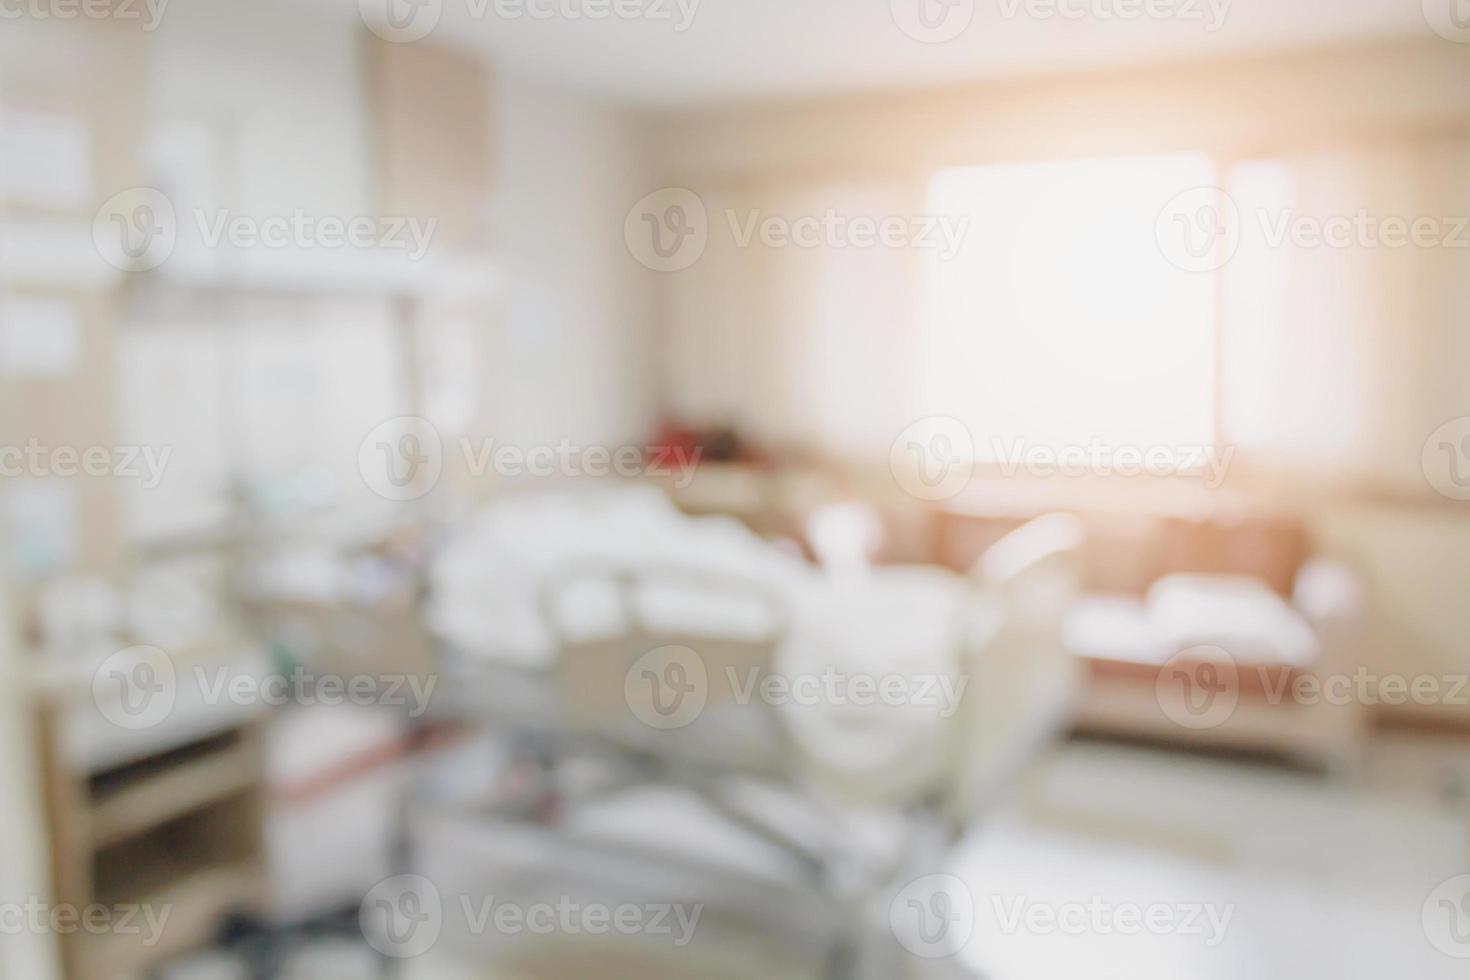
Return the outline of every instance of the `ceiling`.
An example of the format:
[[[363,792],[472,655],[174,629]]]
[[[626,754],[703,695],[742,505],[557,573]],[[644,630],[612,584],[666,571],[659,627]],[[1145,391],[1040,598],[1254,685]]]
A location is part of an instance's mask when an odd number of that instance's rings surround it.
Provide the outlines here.
[[[416,4],[435,19],[434,34],[487,49],[499,61],[600,93],[612,100],[652,106],[789,98],[930,85],[1034,73],[1185,60],[1373,38],[1417,36],[1443,44],[1430,29],[1425,9],[1459,0],[360,0],[366,10],[385,3]],[[1178,11],[1176,17],[1122,17],[1122,12],[1153,9]],[[603,11],[646,12],[647,16],[586,16],[600,5]],[[539,12],[571,10],[574,16],[530,17],[532,6]],[[928,22],[919,19],[919,4],[927,4]]]

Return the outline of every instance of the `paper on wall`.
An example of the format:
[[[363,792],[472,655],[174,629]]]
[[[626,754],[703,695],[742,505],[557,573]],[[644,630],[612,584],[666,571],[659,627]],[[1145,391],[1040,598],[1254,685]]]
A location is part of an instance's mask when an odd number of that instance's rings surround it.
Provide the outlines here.
[[[75,484],[59,478],[5,479],[0,500],[0,512],[3,516],[10,547],[11,566],[19,580],[37,580],[72,566],[77,556],[78,499]]]
[[[13,203],[57,210],[86,209],[92,205],[93,178],[91,157],[92,145],[90,130],[82,119],[70,115],[24,110],[0,109],[0,199]]]
[[[75,304],[60,298],[11,295],[0,295],[0,376],[8,379],[31,378],[53,378],[67,375],[75,370],[80,354],[81,316]]]

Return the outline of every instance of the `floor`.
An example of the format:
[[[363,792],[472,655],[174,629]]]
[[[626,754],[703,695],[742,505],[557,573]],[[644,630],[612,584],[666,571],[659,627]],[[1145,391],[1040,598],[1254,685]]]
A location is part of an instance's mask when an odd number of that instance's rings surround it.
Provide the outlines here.
[[[1352,790],[1320,778],[1265,766],[1085,743],[1069,744],[1036,770],[1021,801],[968,841],[957,858],[961,876],[975,892],[976,934],[961,955],[991,980],[1019,980],[1058,976],[1139,980],[1242,978],[1314,980],[1398,977],[1432,980],[1470,975],[1470,964],[1434,948],[1421,918],[1434,887],[1470,870],[1470,801],[1444,798],[1443,787],[1455,784],[1444,747],[1410,742],[1382,746],[1363,786]],[[1125,935],[1125,911],[1157,905],[1156,935],[1144,928]],[[1048,917],[1066,908],[1071,929]],[[1470,754],[1457,747],[1459,765],[1470,764]]]
[[[1435,917],[1451,913],[1429,900],[1437,885],[1470,869],[1470,755],[1463,744],[1408,739],[1384,742],[1376,749],[1364,778],[1353,786],[1276,766],[1089,742],[1069,742],[1035,765],[1012,801],[961,844],[947,870],[963,881],[974,911],[972,935],[953,960],[920,962],[919,978],[973,975],[993,980],[1070,977],[1088,980],[1371,980],[1448,980],[1470,975],[1470,962],[1435,948],[1431,928],[1452,935]],[[439,949],[405,963],[408,980],[478,980],[582,975],[559,969],[487,972],[484,966],[452,961]],[[338,948],[291,976],[361,977],[350,949]],[[1470,942],[1448,949],[1470,959]],[[670,976],[692,975],[684,962]],[[699,975],[721,974],[701,963]],[[648,966],[639,977],[663,975]]]

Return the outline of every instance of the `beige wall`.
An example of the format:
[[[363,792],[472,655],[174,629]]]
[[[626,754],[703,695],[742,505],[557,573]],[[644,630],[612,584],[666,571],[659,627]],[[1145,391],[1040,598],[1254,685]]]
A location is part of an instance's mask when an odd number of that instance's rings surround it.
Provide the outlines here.
[[[1383,127],[1464,127],[1470,123],[1470,48],[1440,40],[1355,46],[1146,70],[1116,71],[901,94],[669,113],[658,118],[653,135],[664,178],[671,182],[806,173],[825,179],[837,174],[906,172],[938,164],[1188,150],[1243,154]]]
[[[1371,629],[1364,661],[1372,669],[1384,673],[1441,677],[1470,674],[1470,560],[1470,513],[1448,506],[1415,508],[1374,505],[1334,508],[1317,516],[1315,532],[1325,551],[1350,563],[1362,576],[1370,599]],[[1470,706],[1451,705],[1430,707],[1384,708],[1390,714],[1412,716],[1427,723],[1443,721],[1470,725]],[[1469,687],[1460,691],[1460,698],[1470,698]]]
[[[651,420],[651,380],[642,373],[651,302],[650,283],[622,245],[623,214],[649,188],[643,164],[645,145],[635,117],[515,75],[491,80],[492,198],[464,206],[490,215],[493,250],[503,288],[476,328],[483,375],[479,420],[483,435],[508,440],[642,441]],[[306,16],[298,3],[236,4],[229,0],[195,0],[174,10],[129,65],[129,77],[89,48],[105,41],[85,32],[55,30],[58,49],[41,49],[30,32],[0,34],[0,79],[12,104],[95,107],[100,146],[119,140],[129,153],[107,152],[98,178],[99,199],[138,182],[131,156],[152,123],[224,125],[239,135],[238,172],[230,175],[231,206],[248,213],[275,214],[298,207],[325,214],[373,213],[375,202],[370,107],[363,83],[363,29],[354,7]],[[115,418],[111,296],[103,289],[89,296],[82,365],[76,378],[0,390],[0,435],[13,442],[18,402],[49,420],[26,419],[24,430],[58,443],[109,444]],[[46,893],[46,853],[34,790],[33,751],[6,610],[0,607],[0,688],[5,728],[0,734],[0,891],[8,901]],[[92,567],[109,568],[116,557],[120,529],[114,488],[100,485],[81,532]],[[44,936],[6,942],[0,974],[46,979],[57,971],[52,949]],[[281,11],[291,13],[292,31],[279,30]]]
[[[763,435],[779,432],[785,422],[762,418],[785,412],[782,372],[802,353],[801,328],[817,321],[802,270],[816,265],[811,256],[732,247],[722,227],[726,210],[801,213],[803,196],[816,189],[804,207],[821,209],[837,194],[888,214],[922,214],[925,180],[938,167],[979,162],[1200,150],[1224,159],[1287,154],[1317,145],[1446,132],[1470,140],[1470,48],[1437,40],[1354,46],[1213,63],[1020,81],[902,94],[670,112],[650,118],[649,133],[661,186],[686,186],[703,196],[711,219],[710,246],[693,268],[660,278],[658,348],[672,409],[703,421],[734,418]],[[864,334],[865,313],[879,308],[890,329],[910,331],[905,304],[894,304],[891,295],[918,274],[908,252],[870,274],[855,276],[863,294],[830,311],[896,375],[911,368],[913,353]],[[862,411],[896,395],[880,385],[840,412]]]
[[[524,445],[567,438],[584,446],[644,441],[653,417],[652,375],[647,371],[653,296],[651,276],[628,252],[623,239],[624,218],[630,206],[653,187],[638,117],[583,95],[567,92],[512,72],[498,72],[494,81],[492,138],[496,170],[489,214],[490,236],[503,284],[499,318],[490,335],[481,414],[482,436]]]
[[[924,172],[948,164],[1202,149],[1226,158],[1286,153],[1324,143],[1419,134],[1470,134],[1470,47],[1435,40],[1371,44],[1194,65],[1009,82],[935,91],[669,113],[654,119],[651,130],[663,184],[685,186],[707,196],[711,212],[732,204],[776,206],[811,186],[863,180],[909,198],[907,207],[918,209]],[[1350,560],[1363,574],[1371,603],[1372,636],[1365,658],[1372,669],[1408,674],[1470,673],[1470,514],[1420,487],[1405,505],[1346,505],[1317,510],[1316,533],[1328,553]],[[777,403],[761,392],[793,344],[792,331],[750,329],[767,319],[791,284],[766,275],[758,248],[733,258],[716,252],[692,269],[663,281],[661,332],[668,388],[699,414],[712,416],[739,399],[740,380],[705,377],[716,354],[722,376],[748,363],[768,365],[752,385],[766,407],[749,406],[755,429]],[[1470,723],[1470,708],[1445,709]],[[869,403],[884,394],[864,392],[853,400]],[[718,324],[702,334],[697,324]]]

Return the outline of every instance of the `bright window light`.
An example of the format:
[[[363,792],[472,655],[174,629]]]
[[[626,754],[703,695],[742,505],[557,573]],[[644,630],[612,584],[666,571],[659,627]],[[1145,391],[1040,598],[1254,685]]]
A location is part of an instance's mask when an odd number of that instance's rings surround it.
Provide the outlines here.
[[[976,457],[982,460],[1004,459],[1013,445],[1064,447],[1078,445],[1204,447],[1214,442],[1215,275],[1176,268],[1162,252],[1155,235],[1155,220],[1174,194],[1219,182],[1213,162],[1202,156],[1175,155],[947,169],[935,175],[928,188],[928,214],[969,217],[969,230],[955,259],[929,261],[923,274],[924,396],[932,408],[962,419],[974,434]]]

